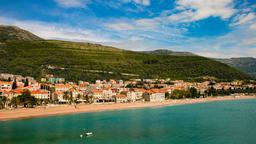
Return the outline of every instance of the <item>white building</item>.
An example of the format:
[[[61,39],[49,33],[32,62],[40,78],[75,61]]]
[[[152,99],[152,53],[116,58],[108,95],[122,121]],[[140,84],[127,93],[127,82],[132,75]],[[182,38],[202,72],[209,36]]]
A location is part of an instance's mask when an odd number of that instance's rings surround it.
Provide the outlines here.
[[[147,101],[151,102],[164,101],[165,99],[165,92],[166,92],[165,90],[157,89],[153,89],[146,91],[143,95],[143,96],[146,102]]]
[[[10,82],[0,81],[0,90],[7,91],[13,90],[12,89],[12,82]]]

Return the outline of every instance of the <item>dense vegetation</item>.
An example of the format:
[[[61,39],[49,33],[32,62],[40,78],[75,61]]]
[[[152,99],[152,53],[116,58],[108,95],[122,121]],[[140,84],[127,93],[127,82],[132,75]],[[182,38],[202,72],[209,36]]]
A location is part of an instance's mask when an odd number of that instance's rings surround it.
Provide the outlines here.
[[[237,88],[231,89],[216,89],[213,87],[209,87],[203,94],[199,92],[196,88],[191,87],[190,89],[186,90],[174,90],[171,94],[167,93],[165,95],[167,100],[168,99],[175,99],[192,98],[206,97],[215,96],[227,96],[233,94],[249,94],[247,95],[255,94],[256,92],[256,87]]]
[[[7,42],[0,44],[0,72],[5,72],[33,76],[38,78],[48,73],[52,73],[58,76],[66,78],[70,80],[79,80],[77,79],[92,81],[96,79],[107,79],[114,78],[118,79],[121,78],[125,79],[130,78],[165,78],[182,79],[195,78],[203,76],[213,76],[222,79],[248,79],[249,77],[245,74],[237,70],[226,65],[207,58],[196,56],[181,56],[159,55],[154,55],[122,50],[95,44],[58,41],[13,41],[11,42]]]

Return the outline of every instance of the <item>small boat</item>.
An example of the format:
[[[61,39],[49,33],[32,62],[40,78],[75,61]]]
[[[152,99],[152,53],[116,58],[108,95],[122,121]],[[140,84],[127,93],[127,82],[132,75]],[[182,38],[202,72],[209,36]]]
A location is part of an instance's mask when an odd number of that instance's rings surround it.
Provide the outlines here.
[[[84,134],[88,137],[93,135],[93,133],[91,132],[87,132]]]

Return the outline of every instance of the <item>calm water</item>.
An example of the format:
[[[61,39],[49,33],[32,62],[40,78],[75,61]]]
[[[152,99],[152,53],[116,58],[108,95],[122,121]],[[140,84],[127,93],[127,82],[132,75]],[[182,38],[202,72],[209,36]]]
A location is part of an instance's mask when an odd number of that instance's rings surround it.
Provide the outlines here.
[[[61,144],[72,144],[76,143],[80,144],[84,143],[93,144],[256,144],[256,100],[242,100],[240,101],[232,101],[218,102],[180,106],[157,108],[151,108],[135,110],[128,110],[108,112],[104,112],[59,116],[21,120],[5,122],[0,122],[0,144],[39,144],[47,144],[54,143]],[[83,130],[84,127],[89,131],[94,132],[95,136],[85,139],[81,139],[79,136]]]

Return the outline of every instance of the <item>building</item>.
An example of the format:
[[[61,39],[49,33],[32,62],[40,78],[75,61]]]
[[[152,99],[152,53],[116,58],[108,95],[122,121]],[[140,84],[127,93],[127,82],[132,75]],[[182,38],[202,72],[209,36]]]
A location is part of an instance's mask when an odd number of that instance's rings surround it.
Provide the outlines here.
[[[146,90],[142,88],[136,88],[132,90],[132,92],[133,90],[136,96],[136,101],[140,101],[143,100],[143,94]]]
[[[127,96],[127,98],[129,102],[135,102],[137,97],[135,92],[133,91],[126,91],[128,92],[124,92]]]
[[[52,84],[59,83],[64,83],[65,82],[65,78],[60,78],[50,77],[49,79],[48,77],[48,82]]]
[[[95,103],[99,102],[103,102],[104,101],[103,92],[103,91],[98,89],[94,89],[93,91],[92,89],[92,95]]]
[[[5,80],[14,80],[15,79],[13,74],[3,73],[0,74],[0,79]]]
[[[112,97],[114,98],[116,103],[124,103],[128,102],[127,96],[123,94],[118,94]]]
[[[103,99],[106,101],[112,100],[113,93],[111,89],[109,88],[105,89],[103,89],[102,93],[103,91]]]
[[[147,101],[152,102],[163,101],[165,100],[165,96],[166,90],[156,89],[149,89],[151,90],[147,90],[143,95],[144,100]]]
[[[12,82],[0,81],[0,90],[7,91],[11,91],[12,89]]]
[[[55,91],[63,91],[63,92],[67,91],[72,88],[72,85],[68,84],[55,84]]]
[[[66,99],[64,99],[64,92],[62,91],[55,91],[53,95],[54,95],[53,100],[58,100],[59,103],[68,103],[68,100]]]
[[[45,100],[49,100],[50,98],[50,91],[42,90],[33,90],[32,92],[31,90],[31,95],[38,99]]]

